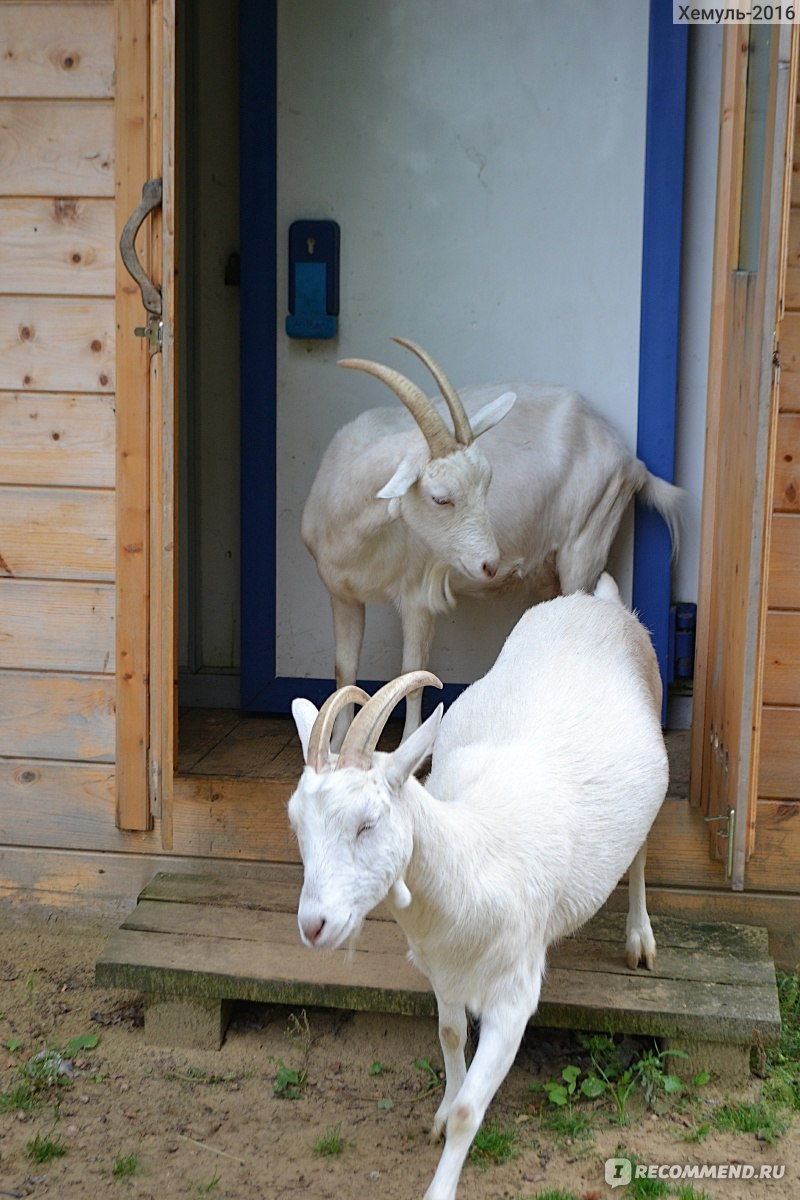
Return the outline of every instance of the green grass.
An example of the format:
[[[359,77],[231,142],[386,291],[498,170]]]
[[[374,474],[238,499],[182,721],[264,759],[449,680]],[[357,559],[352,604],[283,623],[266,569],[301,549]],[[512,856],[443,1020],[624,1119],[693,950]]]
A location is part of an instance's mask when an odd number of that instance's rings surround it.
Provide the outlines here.
[[[545,1192],[537,1193],[532,1200],[579,1200],[579,1197],[574,1193],[561,1190],[549,1190]],[[517,1200],[527,1200],[527,1198],[522,1197],[518,1197]]]
[[[469,1154],[470,1160],[482,1169],[507,1162],[517,1153],[517,1134],[513,1129],[493,1124],[488,1124],[480,1128],[472,1144]]]
[[[112,1176],[119,1178],[127,1178],[139,1172],[140,1168],[140,1161],[136,1154],[129,1155],[116,1159],[112,1168]]]
[[[591,1140],[594,1136],[591,1124],[591,1114],[580,1108],[571,1105],[544,1110],[541,1117],[543,1126],[547,1131],[555,1134],[562,1138],[574,1141],[581,1140]]]
[[[217,1188],[221,1181],[221,1176],[216,1176],[206,1182],[200,1182],[196,1184],[196,1193],[201,1196],[209,1194]]]
[[[659,1179],[641,1178],[634,1177],[624,1190],[625,1200],[650,1200],[657,1197],[668,1196],[670,1192],[670,1186],[664,1181]]]
[[[760,1140],[771,1143],[787,1131],[789,1123],[789,1116],[783,1108],[766,1100],[762,1099],[755,1102],[730,1103],[719,1106],[714,1112],[713,1121],[714,1126],[718,1131],[757,1134]]]
[[[763,1070],[766,1077],[763,1090],[766,1099],[785,1105],[794,1112],[800,1111],[800,975],[778,973],[777,978],[782,1025],[780,1042],[777,1046],[766,1049],[763,1054]]]
[[[37,1135],[25,1145],[25,1155],[34,1162],[38,1164],[46,1163],[56,1158],[63,1157],[67,1152],[66,1148],[61,1139]]]
[[[335,1157],[341,1155],[349,1145],[342,1136],[341,1129],[341,1123],[337,1125],[319,1138],[313,1147],[313,1154],[319,1157]]]
[[[27,1083],[20,1083],[8,1092],[0,1093],[0,1113],[16,1111],[25,1112],[35,1111],[42,1105],[43,1101],[42,1095]]]

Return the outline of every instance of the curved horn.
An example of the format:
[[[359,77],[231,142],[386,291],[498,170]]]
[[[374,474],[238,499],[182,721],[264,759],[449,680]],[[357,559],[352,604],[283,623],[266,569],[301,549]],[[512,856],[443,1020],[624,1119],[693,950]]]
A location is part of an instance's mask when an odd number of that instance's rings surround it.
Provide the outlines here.
[[[397,371],[372,361],[355,358],[339,359],[339,366],[361,370],[374,376],[386,384],[410,411],[425,438],[433,458],[441,458],[453,452],[457,445],[445,422],[436,410],[432,403],[416,385]]]
[[[412,352],[427,368],[432,375],[449,410],[452,418],[457,442],[465,447],[473,443],[474,438],[469,420],[458,393],[440,366],[417,344],[405,338],[392,337],[395,342]]]
[[[310,734],[307,757],[307,762],[319,774],[327,764],[327,759],[334,723],[340,711],[350,703],[365,705],[371,697],[364,690],[354,685],[347,685],[337,690],[325,701],[316,718]]]
[[[405,674],[384,685],[369,701],[356,716],[345,736],[336,766],[356,767],[366,771],[370,768],[373,754],[385,725],[398,702],[411,692],[426,685],[442,688],[444,684],[429,671],[417,670]]]

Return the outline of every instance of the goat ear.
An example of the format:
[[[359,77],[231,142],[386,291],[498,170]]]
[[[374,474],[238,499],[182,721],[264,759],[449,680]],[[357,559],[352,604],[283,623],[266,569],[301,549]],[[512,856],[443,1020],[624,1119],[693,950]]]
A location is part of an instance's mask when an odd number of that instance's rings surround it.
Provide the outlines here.
[[[516,394],[512,392],[506,392],[481,407],[470,419],[470,425],[475,439],[496,425],[509,413],[516,400]]]
[[[376,498],[383,499],[392,499],[402,497],[420,476],[420,463],[418,454],[413,454],[405,457],[400,463],[390,480],[376,493]]]
[[[398,789],[432,752],[445,706],[441,703],[429,718],[416,730],[390,755],[384,767],[385,774],[389,785]]]
[[[311,731],[318,714],[317,708],[308,699],[298,698],[292,702],[291,709],[302,748],[304,762],[307,762],[307,752]]]

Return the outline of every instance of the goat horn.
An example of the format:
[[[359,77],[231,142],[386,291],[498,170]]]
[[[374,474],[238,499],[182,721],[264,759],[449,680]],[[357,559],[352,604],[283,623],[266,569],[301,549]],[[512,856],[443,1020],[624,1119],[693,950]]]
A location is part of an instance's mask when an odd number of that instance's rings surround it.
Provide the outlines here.
[[[403,697],[426,685],[442,688],[444,684],[429,671],[417,670],[405,674],[384,685],[362,708],[347,731],[339,756],[337,766],[348,766],[368,770],[380,736],[393,710]]]
[[[441,367],[417,344],[405,338],[395,337],[392,340],[412,352],[427,368],[436,382],[441,394],[447,405],[452,418],[457,442],[465,447],[473,443],[474,438],[469,420],[457,391]]]
[[[457,444],[444,421],[428,398],[414,383],[395,370],[371,361],[356,358],[339,360],[339,366],[361,370],[371,374],[386,384],[410,411],[425,438],[433,458],[441,458],[447,456],[457,448]]]
[[[314,723],[309,739],[307,761],[318,774],[326,765],[334,723],[340,711],[350,703],[365,705],[371,697],[364,690],[354,685],[347,685],[334,692],[323,704]]]

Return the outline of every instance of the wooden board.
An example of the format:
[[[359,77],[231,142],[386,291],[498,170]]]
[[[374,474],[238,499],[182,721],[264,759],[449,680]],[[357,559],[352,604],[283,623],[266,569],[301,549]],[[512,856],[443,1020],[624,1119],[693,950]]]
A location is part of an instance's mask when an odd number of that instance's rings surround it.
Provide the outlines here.
[[[43,198],[0,198],[0,292],[26,294],[114,296],[114,204],[112,200],[84,199],[58,196]]]
[[[112,29],[113,25],[113,6],[109,3],[71,3],[61,0],[51,3],[32,3],[23,2],[4,5],[0,11],[0,96],[77,97],[86,98],[109,97],[113,94],[114,73]]]
[[[781,321],[780,360],[780,391],[779,400],[781,412],[800,412],[800,312],[788,312]],[[794,174],[800,188],[800,170]]]
[[[780,512],[800,513],[800,413],[780,413],[777,420],[776,453],[773,495],[773,510]]]
[[[173,876],[144,889],[136,908],[109,943],[95,966],[98,984],[134,988],[150,993],[303,1004],[433,1015],[436,1003],[426,979],[408,963],[403,931],[380,912],[367,921],[354,949],[317,956],[300,945],[294,912],[299,882],[283,873],[273,880],[266,871],[260,880],[194,880]],[[552,952],[535,1023],[727,1043],[771,1044],[778,1040],[780,1026],[773,964],[768,960],[766,931],[748,927],[691,925],[665,918],[654,918],[654,933],[662,949],[654,972],[629,972],[624,966],[624,915],[603,913]],[[157,898],[162,881],[170,898]]]
[[[0,296],[0,389],[12,391],[91,392],[112,393],[114,389],[115,310],[113,300]]]
[[[0,195],[92,197],[114,197],[114,181],[113,103],[108,101],[27,100],[0,100]]]
[[[112,582],[114,578],[114,493],[107,491],[86,491],[71,489],[0,486],[0,574],[16,578],[76,579],[90,581]]]
[[[50,762],[28,759],[2,759],[0,763],[0,791],[4,799],[0,809],[0,842],[8,845],[37,843],[42,846],[61,847],[66,843],[91,845],[97,829],[103,829],[108,849],[146,850],[146,844],[129,839],[114,828],[114,765]]]
[[[765,798],[800,800],[800,708],[783,708],[766,706],[763,711],[762,734],[762,749],[758,779],[758,795]]]
[[[106,395],[63,395],[12,392],[0,394],[0,481],[5,484],[110,488],[114,486],[114,397]]]
[[[769,565],[768,602],[770,609],[796,609],[800,607],[800,593],[798,589],[800,578],[800,514],[775,513],[772,520],[771,547]]]
[[[112,586],[68,582],[34,581],[0,578],[0,668],[108,673],[114,670],[114,592]]]
[[[764,664],[763,699],[765,704],[773,706],[800,705],[800,612],[770,611],[767,618]]]
[[[10,671],[0,671],[0,755],[17,758],[22,757],[71,760],[113,761],[114,726],[113,679],[107,677]]]

